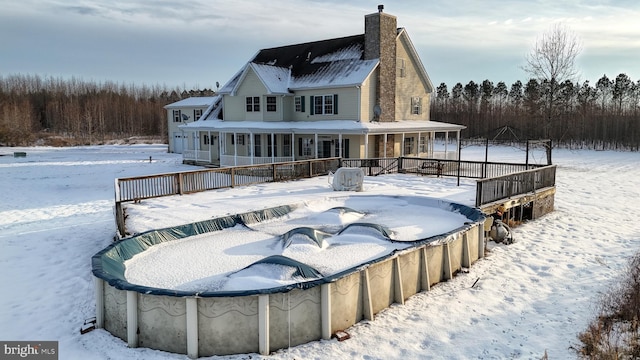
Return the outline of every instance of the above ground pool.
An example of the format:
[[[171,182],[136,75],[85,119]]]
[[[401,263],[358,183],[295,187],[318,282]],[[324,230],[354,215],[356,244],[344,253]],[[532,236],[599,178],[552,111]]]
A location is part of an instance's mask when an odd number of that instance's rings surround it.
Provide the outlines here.
[[[92,257],[93,273],[96,277],[97,324],[134,347],[140,346],[189,355],[193,357],[257,352],[264,354],[283,348],[329,337],[364,319],[373,319],[375,314],[393,303],[403,303],[406,298],[452,276],[484,255],[484,215],[477,209],[432,198],[405,196],[357,195],[310,201],[217,218],[171,228],[151,231],[115,243]]]

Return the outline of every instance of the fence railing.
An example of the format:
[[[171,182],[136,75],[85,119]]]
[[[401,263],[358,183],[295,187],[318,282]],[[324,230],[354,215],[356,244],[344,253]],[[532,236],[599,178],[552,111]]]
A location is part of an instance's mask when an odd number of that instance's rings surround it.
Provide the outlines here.
[[[476,207],[502,200],[518,195],[534,193],[538,190],[555,186],[556,168],[555,164],[539,168],[485,179],[478,180],[476,188]]]

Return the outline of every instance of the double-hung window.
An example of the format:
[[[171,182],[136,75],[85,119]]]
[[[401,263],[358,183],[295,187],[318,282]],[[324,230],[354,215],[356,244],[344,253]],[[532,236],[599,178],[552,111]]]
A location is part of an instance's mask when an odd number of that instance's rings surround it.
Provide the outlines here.
[[[181,110],[173,110],[173,121],[176,122],[182,122]]]
[[[322,115],[320,114],[328,115],[337,114],[337,104],[338,94],[331,94],[328,95],[311,96],[312,104],[312,111],[311,115]]]
[[[275,96],[268,96],[266,99],[266,111],[269,112],[276,112],[277,108],[276,103],[277,105],[277,100]]]
[[[294,99],[295,112],[305,112],[305,97],[303,96],[295,96]]]
[[[411,102],[412,110],[412,114],[416,115],[420,115],[422,113],[421,102],[421,98],[419,97],[412,97]]]
[[[194,121],[200,120],[199,119],[202,115],[203,110],[201,109],[194,109]]]
[[[249,112],[259,112],[260,110],[260,97],[256,96],[252,97],[248,96],[247,98],[246,96],[246,111]]]

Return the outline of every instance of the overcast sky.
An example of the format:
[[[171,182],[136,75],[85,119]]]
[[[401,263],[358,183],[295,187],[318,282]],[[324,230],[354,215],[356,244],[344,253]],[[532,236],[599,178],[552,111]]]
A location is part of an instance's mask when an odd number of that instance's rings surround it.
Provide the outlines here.
[[[0,75],[25,74],[68,78],[72,76],[99,83],[105,80],[127,83],[187,88],[215,88],[216,81],[222,86],[260,49],[364,33],[364,15],[377,11],[377,4],[385,4],[385,12],[397,16],[399,26],[407,30],[435,87],[444,81],[450,88],[458,82],[504,81],[509,86],[517,80],[527,81],[528,77],[522,69],[525,56],[537,39],[554,23],[562,22],[581,39],[583,50],[578,60],[579,81],[590,80],[593,85],[604,73],[611,79],[624,72],[634,81],[640,81],[640,1],[634,0],[428,0],[377,1],[299,0],[191,0],[123,1],[101,0],[66,1],[62,0],[0,0]]]

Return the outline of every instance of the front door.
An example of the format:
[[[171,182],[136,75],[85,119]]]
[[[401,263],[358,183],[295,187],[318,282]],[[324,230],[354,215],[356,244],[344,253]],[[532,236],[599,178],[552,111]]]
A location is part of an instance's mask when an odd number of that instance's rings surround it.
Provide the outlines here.
[[[329,140],[324,140],[326,141],[321,141],[321,147],[319,153],[319,158],[326,158],[331,157],[332,152],[331,151],[332,147],[331,146],[331,141]]]

